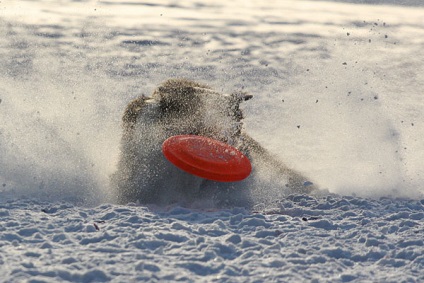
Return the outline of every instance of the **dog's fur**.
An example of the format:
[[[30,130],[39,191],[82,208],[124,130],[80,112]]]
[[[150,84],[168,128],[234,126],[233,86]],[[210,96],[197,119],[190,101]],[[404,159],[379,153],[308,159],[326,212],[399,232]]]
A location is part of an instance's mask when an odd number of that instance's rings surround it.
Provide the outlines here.
[[[189,205],[196,201],[206,201],[208,205],[227,206],[251,206],[258,202],[269,202],[290,193],[308,193],[315,188],[306,178],[283,164],[243,131],[242,124],[243,115],[240,109],[240,103],[253,97],[244,93],[222,94],[213,90],[207,85],[184,79],[170,79],[156,89],[151,98],[142,96],[129,103],[123,116],[123,134],[121,148],[121,156],[118,166],[118,171],[111,177],[119,203],[138,202],[146,204],[152,203],[162,205],[177,203]],[[172,135],[191,134],[209,137],[225,142],[237,148],[251,159],[253,170],[251,176],[241,182],[225,183],[206,180],[192,175],[177,168],[165,159],[161,150],[162,142]]]

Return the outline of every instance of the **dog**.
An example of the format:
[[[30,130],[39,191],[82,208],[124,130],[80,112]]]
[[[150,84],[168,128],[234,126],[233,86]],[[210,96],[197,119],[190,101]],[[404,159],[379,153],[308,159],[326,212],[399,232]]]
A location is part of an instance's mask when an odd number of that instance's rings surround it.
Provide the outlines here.
[[[201,206],[228,207],[240,206],[252,208],[255,204],[271,202],[292,193],[309,193],[317,188],[303,175],[287,167],[247,134],[243,131],[243,115],[240,105],[243,101],[250,100],[253,96],[243,92],[235,92],[231,94],[221,94],[207,85],[186,79],[169,79],[156,88],[151,97],[141,96],[129,103],[123,115],[123,133],[121,143],[121,153],[116,172],[112,177],[112,183],[115,190],[118,203],[125,204],[131,202],[144,204],[168,205],[173,204],[190,205],[197,202]],[[161,150],[162,144],[168,137],[185,134],[204,136],[224,142],[236,148],[252,161],[252,174],[241,182],[220,182],[208,180],[186,173],[166,160]]]

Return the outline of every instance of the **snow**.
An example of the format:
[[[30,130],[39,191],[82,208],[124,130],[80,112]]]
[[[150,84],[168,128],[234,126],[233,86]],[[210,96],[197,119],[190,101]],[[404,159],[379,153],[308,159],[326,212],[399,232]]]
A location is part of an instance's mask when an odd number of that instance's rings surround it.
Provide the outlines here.
[[[376,200],[336,196],[315,197],[307,196],[292,196],[278,202],[275,208],[255,213],[238,208],[230,210],[200,211],[176,206],[165,209],[105,204],[92,208],[79,207],[64,203],[50,203],[25,200],[11,201],[0,205],[1,224],[2,274],[7,274],[6,282],[94,282],[165,281],[210,282],[303,281],[314,282],[329,281],[333,282],[368,281],[403,282],[420,282],[423,278],[423,231],[424,201],[383,198]]]
[[[216,1],[209,3],[194,1],[74,1],[24,0],[0,2],[0,250],[0,282],[132,282],[144,281],[231,282],[424,282],[423,214],[424,104],[421,94],[424,87],[424,50],[423,7],[421,1]],[[305,174],[323,190],[313,195],[292,195],[266,206],[258,202],[253,212],[242,208],[205,210],[176,206],[164,207],[114,204],[109,182],[119,156],[120,120],[126,104],[138,95],[148,94],[163,80],[177,76],[206,82],[219,91],[243,90],[255,96],[244,105],[246,131],[292,168]]]

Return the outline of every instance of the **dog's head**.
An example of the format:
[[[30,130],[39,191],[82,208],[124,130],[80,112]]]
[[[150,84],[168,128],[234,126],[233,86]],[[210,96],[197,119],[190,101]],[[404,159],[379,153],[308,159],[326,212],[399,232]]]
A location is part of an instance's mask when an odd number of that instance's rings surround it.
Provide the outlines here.
[[[242,126],[243,115],[240,106],[241,102],[253,97],[242,92],[238,92],[230,94],[225,94],[212,90],[209,86],[184,79],[170,79],[165,82],[154,91],[151,98],[143,98],[133,105],[132,111],[127,111],[127,119],[124,114],[124,124],[126,119],[131,120],[135,124],[139,115],[143,110],[143,106],[149,105],[155,109],[157,123],[166,130],[169,136],[173,135],[190,134],[206,136],[226,142],[235,145],[236,141],[234,139],[239,136]]]

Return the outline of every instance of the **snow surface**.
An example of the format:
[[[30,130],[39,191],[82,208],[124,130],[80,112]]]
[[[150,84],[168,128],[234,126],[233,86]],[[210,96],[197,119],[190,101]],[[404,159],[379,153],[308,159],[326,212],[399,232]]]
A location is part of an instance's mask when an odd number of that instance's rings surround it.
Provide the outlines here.
[[[0,244],[2,249],[0,270],[5,282],[109,282],[153,282],[176,281],[200,282],[421,282],[424,278],[423,229],[424,201],[398,200],[387,198],[376,201],[354,197],[329,196],[320,198],[305,196],[293,196],[279,202],[275,209],[254,213],[238,209],[209,212],[177,207],[162,210],[137,206],[121,206],[105,204],[92,208],[77,207],[66,203],[47,203],[21,200],[0,204],[1,225]]]
[[[235,282],[424,282],[423,216],[424,102],[422,96],[424,85],[424,9],[420,1],[212,1],[93,1],[6,0],[0,2],[0,218],[0,282],[127,282],[148,281]],[[123,109],[130,100],[141,94],[149,95],[155,86],[167,78],[176,76],[206,82],[219,91],[245,90],[255,96],[244,107],[246,131],[287,164],[311,178],[323,191],[312,196],[294,195],[266,207],[258,203],[254,212],[237,207],[231,210],[202,210],[177,206],[167,207],[117,206],[108,185],[119,155],[120,121]]]

